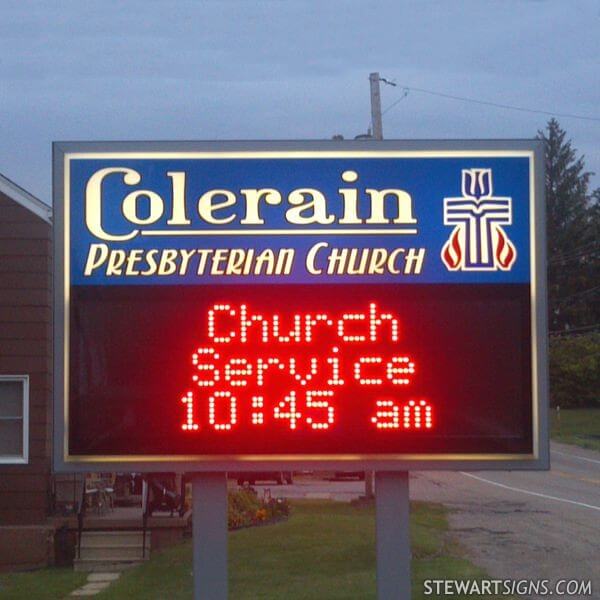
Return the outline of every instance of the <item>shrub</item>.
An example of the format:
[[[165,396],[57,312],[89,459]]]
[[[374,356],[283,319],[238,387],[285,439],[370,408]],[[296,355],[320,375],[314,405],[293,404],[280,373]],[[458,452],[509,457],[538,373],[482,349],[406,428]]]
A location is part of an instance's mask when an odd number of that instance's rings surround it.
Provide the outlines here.
[[[287,517],[290,511],[290,506],[288,501],[284,499],[267,497],[260,499],[253,488],[244,488],[233,492],[229,492],[228,497],[228,525],[229,529],[238,529],[281,519]]]
[[[550,369],[550,391],[551,405],[563,408],[600,408],[600,333],[592,333],[587,335],[557,337],[551,338],[550,343],[549,365]]]

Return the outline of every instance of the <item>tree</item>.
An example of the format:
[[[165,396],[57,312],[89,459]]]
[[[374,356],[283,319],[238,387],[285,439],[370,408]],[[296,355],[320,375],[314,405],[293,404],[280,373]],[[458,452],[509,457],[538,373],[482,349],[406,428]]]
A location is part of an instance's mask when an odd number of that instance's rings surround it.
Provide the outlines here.
[[[590,407],[600,409],[600,333],[591,332],[585,335],[559,336],[553,336],[550,341],[549,363],[550,373],[550,395],[551,405],[563,408],[575,408]]]
[[[600,187],[591,194],[589,189],[591,173],[585,170],[584,156],[577,157],[570,140],[566,139],[566,133],[555,119],[550,119],[545,131],[538,131],[538,137],[545,141],[545,150],[547,221],[549,326],[551,333],[592,328],[600,322],[598,303],[600,295]]]

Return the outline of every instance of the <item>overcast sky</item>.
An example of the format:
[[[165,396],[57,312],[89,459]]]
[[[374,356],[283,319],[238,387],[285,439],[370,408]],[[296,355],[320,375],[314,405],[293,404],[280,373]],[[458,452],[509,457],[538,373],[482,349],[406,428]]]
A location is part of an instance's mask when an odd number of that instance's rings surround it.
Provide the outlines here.
[[[283,1],[53,1],[37,2],[0,0],[0,172],[49,204],[51,197],[51,144],[52,140],[169,139],[323,139],[339,133],[349,138],[366,131],[370,121],[368,73],[375,71],[397,82],[398,87],[382,87],[384,109],[400,98],[404,86],[558,113],[570,113],[600,118],[600,3],[596,0],[405,2],[399,0],[371,2],[357,0]],[[413,90],[383,117],[385,138],[532,138],[550,117],[454,101]],[[580,152],[586,155],[588,169],[598,172],[593,185],[600,185],[600,121],[558,118]]]

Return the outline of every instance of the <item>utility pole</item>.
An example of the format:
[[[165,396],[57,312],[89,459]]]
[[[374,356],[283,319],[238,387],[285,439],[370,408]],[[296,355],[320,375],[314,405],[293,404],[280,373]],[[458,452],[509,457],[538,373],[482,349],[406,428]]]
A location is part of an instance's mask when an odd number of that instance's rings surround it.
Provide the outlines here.
[[[380,77],[378,72],[374,72],[369,75],[370,87],[371,111],[371,117],[373,137],[376,140],[383,140],[382,115],[381,106]],[[374,497],[374,471],[365,471],[365,496],[368,500]]]
[[[371,116],[373,131],[373,138],[377,140],[383,140],[382,118],[380,84],[380,77],[378,71],[370,74],[369,78],[370,84],[371,112]]]

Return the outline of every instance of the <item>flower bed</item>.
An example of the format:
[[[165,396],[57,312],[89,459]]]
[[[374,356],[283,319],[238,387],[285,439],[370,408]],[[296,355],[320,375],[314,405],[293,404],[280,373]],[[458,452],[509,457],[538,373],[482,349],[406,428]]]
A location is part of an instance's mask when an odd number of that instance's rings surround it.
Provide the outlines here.
[[[228,497],[228,528],[232,530],[269,523],[287,518],[290,512],[290,505],[287,499],[273,498],[267,493],[261,499],[253,488],[248,487],[235,491],[229,492]]]

